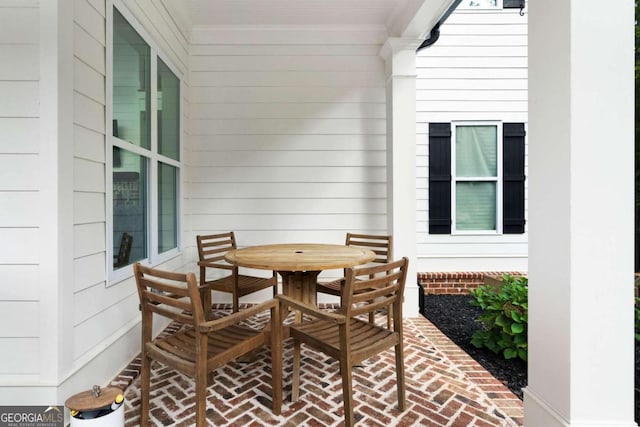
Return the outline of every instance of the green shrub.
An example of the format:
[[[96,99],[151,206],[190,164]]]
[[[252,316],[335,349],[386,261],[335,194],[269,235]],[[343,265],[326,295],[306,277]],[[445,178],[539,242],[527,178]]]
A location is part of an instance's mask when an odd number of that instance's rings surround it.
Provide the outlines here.
[[[472,338],[471,343],[478,348],[485,347],[497,354],[501,353],[505,359],[519,358],[526,361],[527,357],[528,305],[527,299],[528,289],[528,279],[524,277],[515,278],[509,275],[503,275],[503,283],[498,290],[492,286],[482,286],[470,292],[475,298],[471,303],[483,309],[477,320],[483,325],[483,329],[476,331]]]

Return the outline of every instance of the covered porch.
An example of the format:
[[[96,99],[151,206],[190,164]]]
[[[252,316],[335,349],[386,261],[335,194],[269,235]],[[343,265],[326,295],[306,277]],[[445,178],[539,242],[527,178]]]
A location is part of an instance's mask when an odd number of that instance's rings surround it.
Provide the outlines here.
[[[61,403],[75,392],[109,381],[139,352],[140,322],[137,297],[130,269],[113,270],[112,185],[113,161],[111,31],[114,6],[144,34],[154,50],[182,78],[181,152],[179,180],[178,244],[168,253],[149,260],[154,266],[176,271],[196,271],[195,235],[229,229],[241,232],[240,247],[284,241],[338,243],[347,231],[385,232],[394,235],[394,253],[410,259],[404,312],[410,328],[428,338],[428,326],[418,316],[417,274],[431,263],[417,251],[415,50],[452,6],[453,0],[222,1],[141,0],[7,1],[0,6],[0,44],[9,59],[0,68],[0,197],[0,279],[3,322],[0,346],[13,349],[0,355],[0,401],[13,405]],[[525,391],[524,417],[531,426],[633,426],[633,418],[633,1],[619,0],[604,3],[593,0],[539,0],[527,5],[529,32],[528,274],[530,281],[529,385]],[[491,411],[501,411],[480,388],[473,388]],[[407,360],[408,365],[422,368],[431,358],[419,361]]]

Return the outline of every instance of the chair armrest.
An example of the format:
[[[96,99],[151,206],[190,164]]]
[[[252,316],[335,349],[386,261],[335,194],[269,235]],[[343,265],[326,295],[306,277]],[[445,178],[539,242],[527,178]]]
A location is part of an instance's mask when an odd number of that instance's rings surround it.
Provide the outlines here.
[[[198,325],[199,332],[204,333],[222,329],[235,324],[252,316],[263,311],[277,307],[278,303],[274,298],[263,303],[242,310],[224,317],[217,319],[204,322]]]
[[[281,303],[296,310],[298,310],[306,314],[328,321],[338,324],[346,323],[346,316],[341,314],[322,311],[316,307],[301,303],[299,301],[284,295],[279,295],[276,295],[276,297]]]

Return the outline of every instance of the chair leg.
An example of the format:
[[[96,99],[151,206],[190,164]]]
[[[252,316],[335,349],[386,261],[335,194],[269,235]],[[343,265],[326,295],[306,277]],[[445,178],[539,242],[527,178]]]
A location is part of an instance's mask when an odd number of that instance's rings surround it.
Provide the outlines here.
[[[150,374],[151,360],[143,354],[141,358],[140,384],[141,390],[140,419],[140,425],[149,425],[149,414],[150,384]]]
[[[403,350],[403,346],[402,341],[395,346],[396,369],[397,377],[397,387],[398,403],[398,407],[400,411],[404,411],[406,407],[405,388],[404,361]]]
[[[345,422],[345,426],[350,427],[355,424],[354,418],[352,388],[352,368],[348,360],[344,356],[340,362],[340,368],[342,379],[344,412]]]
[[[282,404],[282,369],[282,327],[279,312],[279,307],[271,310],[271,341],[272,379],[272,410],[275,415],[280,415]]]
[[[299,341],[295,340],[294,343],[293,364],[292,381],[292,392],[291,401],[293,402],[297,401],[299,397],[300,375],[301,351],[301,345]]]
[[[232,311],[233,313],[238,312],[239,308],[239,298],[237,292],[234,291],[232,295],[233,299],[233,306]]]
[[[206,426],[206,411],[207,401],[206,397],[208,376],[206,368],[206,352],[204,357],[197,355],[196,357],[201,359],[196,363],[195,384],[195,402],[196,426]],[[204,343],[206,343],[205,339]]]

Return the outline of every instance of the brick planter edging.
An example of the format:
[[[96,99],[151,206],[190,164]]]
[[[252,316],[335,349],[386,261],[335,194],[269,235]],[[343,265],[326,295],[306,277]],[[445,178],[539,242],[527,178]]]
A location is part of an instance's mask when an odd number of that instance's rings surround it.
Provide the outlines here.
[[[489,271],[485,272],[426,272],[418,273],[418,283],[423,290],[424,295],[433,294],[464,294],[468,293],[470,289],[475,289],[485,283],[485,276],[493,276],[502,277],[503,274],[509,274],[513,276],[522,276],[527,274],[522,272],[506,272]]]

